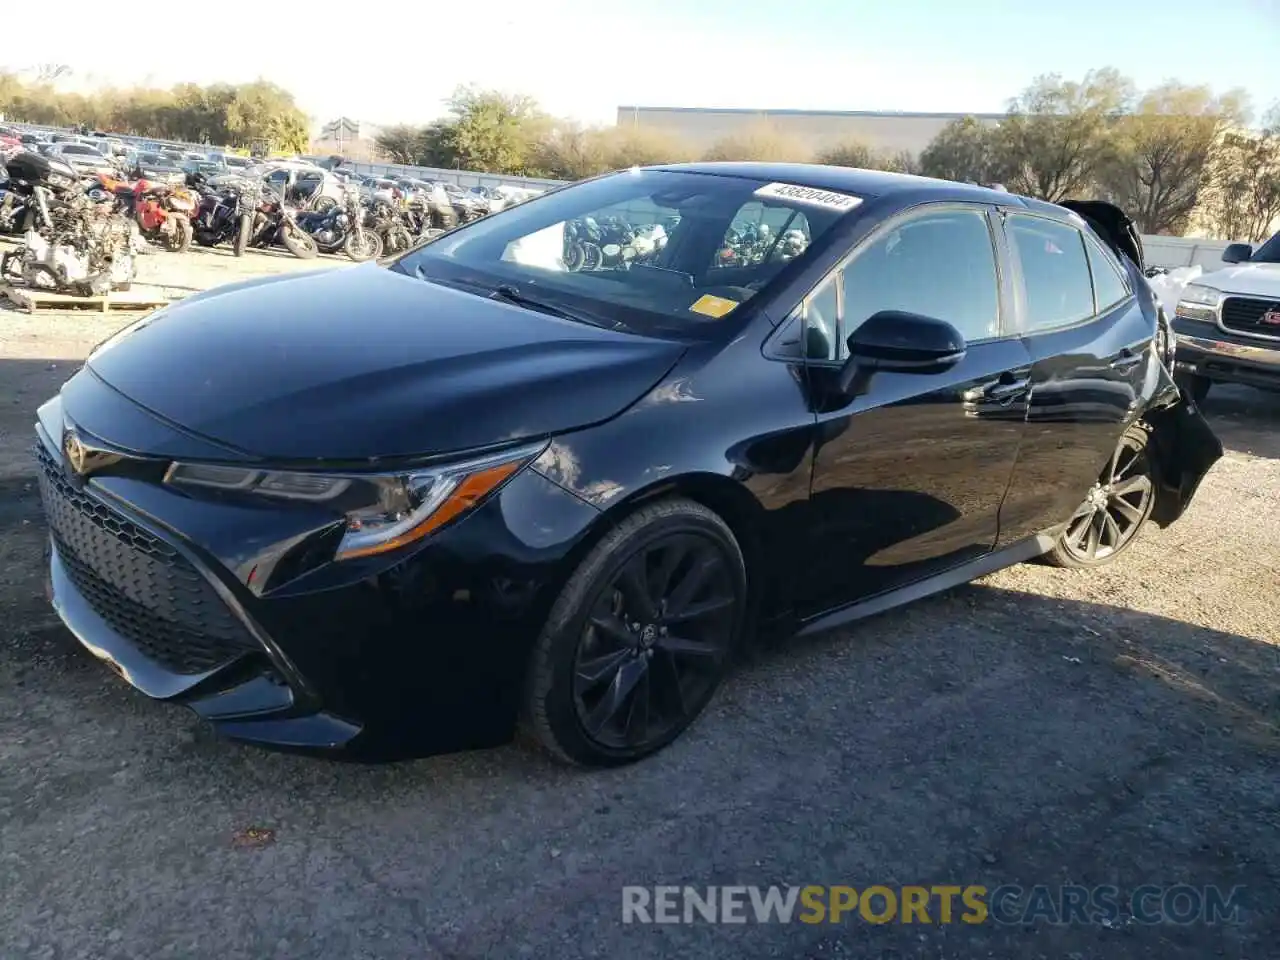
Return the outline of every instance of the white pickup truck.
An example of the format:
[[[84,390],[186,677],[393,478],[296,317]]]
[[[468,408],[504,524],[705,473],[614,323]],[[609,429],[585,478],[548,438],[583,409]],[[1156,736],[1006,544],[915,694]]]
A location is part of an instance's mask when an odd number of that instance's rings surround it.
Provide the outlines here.
[[[1183,388],[1198,402],[1202,402],[1214,382],[1247,384],[1270,389],[1280,389],[1280,232],[1256,250],[1246,243],[1231,244],[1223,253],[1224,268],[1200,276],[1182,291],[1173,322],[1177,348],[1175,374]]]

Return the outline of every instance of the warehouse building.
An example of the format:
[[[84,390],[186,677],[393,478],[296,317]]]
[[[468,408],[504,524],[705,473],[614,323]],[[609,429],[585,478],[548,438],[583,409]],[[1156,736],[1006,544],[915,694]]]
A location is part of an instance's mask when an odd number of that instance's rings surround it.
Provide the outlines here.
[[[947,124],[966,115],[957,113],[727,109],[626,106],[617,108],[617,124],[662,130],[678,137],[699,149],[706,149],[722,138],[740,133],[763,123],[796,140],[815,152],[840,144],[855,141],[890,154],[906,151],[917,156]],[[984,123],[995,124],[1004,114],[970,114]]]

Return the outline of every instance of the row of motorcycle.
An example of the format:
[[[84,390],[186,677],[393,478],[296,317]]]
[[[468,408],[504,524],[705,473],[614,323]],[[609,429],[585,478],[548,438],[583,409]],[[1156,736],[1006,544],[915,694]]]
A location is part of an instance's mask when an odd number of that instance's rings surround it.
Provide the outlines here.
[[[355,189],[347,189],[340,200],[332,197],[297,198],[258,176],[208,179],[195,173],[184,186],[138,179],[131,181],[100,175],[87,179],[64,161],[32,152],[19,152],[6,161],[0,189],[0,233],[20,234],[22,243],[0,257],[0,279],[18,280],[31,287],[81,295],[94,295],[128,288],[135,276],[135,257],[160,251],[184,252],[194,243],[208,248],[227,244],[238,257],[251,248],[283,247],[298,258],[309,259],[320,253],[343,253],[356,262],[396,253],[479,215],[455,208],[444,211],[426,197],[403,197],[398,204],[365,201]]]

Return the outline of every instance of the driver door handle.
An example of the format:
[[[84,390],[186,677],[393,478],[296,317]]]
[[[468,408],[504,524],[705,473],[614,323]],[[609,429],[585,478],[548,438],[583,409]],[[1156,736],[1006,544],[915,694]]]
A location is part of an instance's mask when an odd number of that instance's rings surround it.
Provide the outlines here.
[[[1135,353],[1128,348],[1123,348],[1117,358],[1110,363],[1111,368],[1120,371],[1126,371],[1141,363],[1145,356],[1141,353]]]
[[[995,381],[985,386],[982,391],[982,396],[984,400],[1010,406],[1015,400],[1026,395],[1029,379],[1007,370]]]

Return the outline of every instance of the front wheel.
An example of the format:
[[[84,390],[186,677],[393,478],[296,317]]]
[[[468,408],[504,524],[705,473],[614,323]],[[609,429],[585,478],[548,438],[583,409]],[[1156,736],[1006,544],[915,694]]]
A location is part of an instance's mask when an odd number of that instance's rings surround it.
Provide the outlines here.
[[[314,238],[299,227],[286,223],[281,230],[281,240],[286,248],[294,255],[301,259],[312,259],[318,255],[318,249]]]
[[[377,258],[382,252],[383,245],[381,237],[374,231],[362,228],[357,228],[349,233],[344,242],[344,253],[353,261],[362,262]]]
[[[669,744],[703,711],[728,669],[746,609],[746,574],[742,552],[729,526],[709,508],[685,499],[654,503],[627,517],[600,540],[565,583],[535,646],[526,679],[523,726],[552,754],[568,763],[609,767],[638,760]]]
[[[183,253],[189,249],[193,238],[193,230],[190,220],[183,214],[171,214],[171,220],[173,228],[167,239],[168,250],[172,252]]]
[[[251,213],[244,213],[239,219],[239,226],[233,242],[233,252],[236,257],[243,256],[247,248],[253,228],[253,218]]]
[[[1078,569],[1093,568],[1109,563],[1131,546],[1148,519],[1155,504],[1156,478],[1148,449],[1148,431],[1141,425],[1134,425],[1123,435],[1109,462],[1044,559],[1052,565]]]

